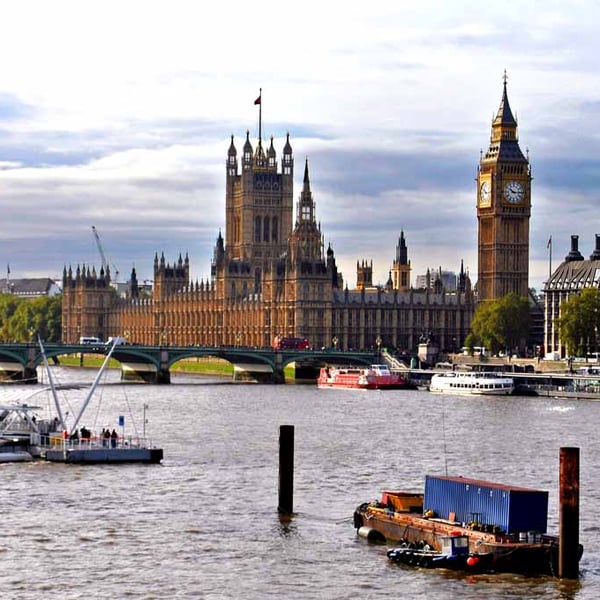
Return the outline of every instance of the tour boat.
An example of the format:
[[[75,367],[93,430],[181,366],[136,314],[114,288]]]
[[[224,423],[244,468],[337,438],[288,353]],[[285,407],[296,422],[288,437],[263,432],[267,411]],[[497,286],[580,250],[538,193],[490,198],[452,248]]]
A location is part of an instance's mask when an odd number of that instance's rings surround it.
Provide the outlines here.
[[[317,384],[319,388],[371,389],[400,389],[409,387],[405,379],[398,374],[390,371],[389,367],[385,364],[374,364],[368,367],[359,367],[355,366],[345,367],[340,366],[338,367],[330,366],[321,368]]]
[[[514,382],[513,378],[492,372],[470,372],[451,371],[443,373],[437,373],[432,376],[429,387],[429,391],[437,393],[463,395],[475,394],[496,395],[508,395],[512,393],[514,389]]]
[[[547,535],[548,492],[455,476],[426,476],[424,493],[384,491],[380,500],[359,505],[354,512],[354,525],[359,536],[370,541],[400,543],[399,547],[387,553],[391,561],[426,567],[437,566],[472,571],[500,572],[542,575],[556,575],[559,571],[559,541],[557,536]],[[453,562],[443,559],[448,553],[448,537],[464,536],[469,540],[463,544],[462,558]],[[581,558],[583,547],[579,543],[571,550],[576,561]]]

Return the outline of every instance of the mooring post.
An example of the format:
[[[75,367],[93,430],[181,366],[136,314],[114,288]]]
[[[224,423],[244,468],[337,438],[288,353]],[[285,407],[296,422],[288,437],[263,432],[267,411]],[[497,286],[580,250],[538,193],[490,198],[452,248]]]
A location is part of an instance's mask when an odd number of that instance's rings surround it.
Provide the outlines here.
[[[294,457],[294,426],[290,425],[280,425],[279,452],[279,494],[278,513],[291,514],[293,511],[293,479]]]
[[[579,448],[569,447],[560,448],[559,500],[559,578],[577,579],[579,572]]]

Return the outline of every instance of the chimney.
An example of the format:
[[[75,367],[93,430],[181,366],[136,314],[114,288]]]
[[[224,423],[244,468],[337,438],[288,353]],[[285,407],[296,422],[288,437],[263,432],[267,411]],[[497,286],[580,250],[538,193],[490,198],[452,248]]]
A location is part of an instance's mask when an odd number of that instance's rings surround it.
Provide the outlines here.
[[[594,252],[590,255],[590,260],[594,261],[595,260],[600,260],[600,235],[596,233],[595,238],[595,248]]]
[[[571,250],[569,254],[565,258],[565,262],[578,261],[583,261],[584,259],[578,249],[578,235],[571,235]]]

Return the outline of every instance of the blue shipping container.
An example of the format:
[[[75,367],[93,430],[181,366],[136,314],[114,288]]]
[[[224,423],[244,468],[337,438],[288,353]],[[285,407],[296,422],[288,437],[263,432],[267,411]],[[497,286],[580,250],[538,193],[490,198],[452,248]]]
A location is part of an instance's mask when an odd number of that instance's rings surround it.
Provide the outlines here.
[[[534,531],[540,533],[547,533],[548,492],[460,477],[434,476],[427,475],[425,483],[424,500],[424,511],[433,510],[439,518],[449,519],[453,512],[455,521],[467,523],[473,521],[486,525],[495,525],[506,532],[511,533]]]

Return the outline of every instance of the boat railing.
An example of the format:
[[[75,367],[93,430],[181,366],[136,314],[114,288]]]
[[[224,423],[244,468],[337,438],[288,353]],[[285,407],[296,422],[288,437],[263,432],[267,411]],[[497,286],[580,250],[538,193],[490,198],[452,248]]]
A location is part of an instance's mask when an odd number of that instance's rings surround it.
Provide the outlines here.
[[[100,436],[93,435],[88,438],[65,438],[61,433],[57,433],[40,439],[40,443],[54,449],[62,449],[66,450],[71,449],[124,448],[147,448],[152,447],[150,438],[133,435],[123,436],[119,436],[115,439],[107,438]]]

